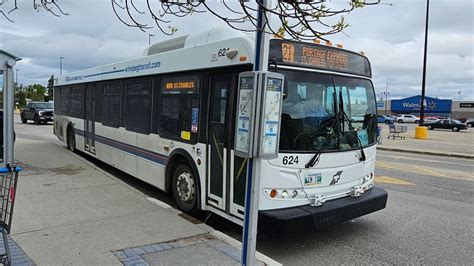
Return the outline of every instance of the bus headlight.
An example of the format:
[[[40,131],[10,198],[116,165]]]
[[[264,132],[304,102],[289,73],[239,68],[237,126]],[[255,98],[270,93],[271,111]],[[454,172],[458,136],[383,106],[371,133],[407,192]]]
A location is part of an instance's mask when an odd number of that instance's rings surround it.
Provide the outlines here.
[[[293,199],[297,200],[302,199],[308,199],[305,195],[303,190],[291,189],[263,189],[263,194],[268,198],[274,200],[289,200]]]
[[[297,190],[293,190],[292,194],[292,198],[294,198],[298,195],[298,191]]]

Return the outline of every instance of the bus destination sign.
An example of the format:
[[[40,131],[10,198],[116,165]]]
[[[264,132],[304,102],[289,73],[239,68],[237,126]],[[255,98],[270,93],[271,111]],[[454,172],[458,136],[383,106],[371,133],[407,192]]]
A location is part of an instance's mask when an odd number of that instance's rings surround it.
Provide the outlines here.
[[[193,81],[185,81],[181,82],[168,82],[165,84],[165,88],[168,90],[181,89],[194,89],[195,87],[195,85]]]
[[[271,45],[270,58],[275,60],[280,63],[290,65],[316,68],[324,70],[331,70],[371,77],[370,65],[366,57],[353,52],[342,50],[338,48],[327,46],[307,43],[278,40],[272,40]]]

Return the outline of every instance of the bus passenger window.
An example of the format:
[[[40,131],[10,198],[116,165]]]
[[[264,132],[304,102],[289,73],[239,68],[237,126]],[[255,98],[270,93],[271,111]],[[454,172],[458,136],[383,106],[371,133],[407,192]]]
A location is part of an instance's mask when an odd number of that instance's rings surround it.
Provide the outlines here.
[[[110,84],[104,85],[103,90],[103,107],[102,124],[107,126],[114,127],[119,127],[120,121],[120,110],[121,88],[121,84],[119,83]]]
[[[152,85],[151,80],[147,79],[146,80],[134,81],[127,84],[126,92],[124,117],[125,123],[125,128],[128,130],[137,132],[142,133],[149,134],[151,125],[151,112],[152,90]]]
[[[69,100],[71,97],[71,88],[69,87],[62,87],[60,91],[60,110],[61,114],[66,115],[70,114],[69,113],[69,108],[70,104]]]
[[[178,139],[184,141],[195,141],[197,138],[199,119],[199,89],[200,81],[198,76],[192,75],[194,76],[180,76],[163,78],[161,84],[161,107],[158,125],[158,131],[162,137],[168,137],[172,139]]]
[[[76,85],[72,87],[71,92],[71,114],[75,117],[82,118],[83,114],[83,108],[84,104],[83,97],[83,89],[82,85]]]

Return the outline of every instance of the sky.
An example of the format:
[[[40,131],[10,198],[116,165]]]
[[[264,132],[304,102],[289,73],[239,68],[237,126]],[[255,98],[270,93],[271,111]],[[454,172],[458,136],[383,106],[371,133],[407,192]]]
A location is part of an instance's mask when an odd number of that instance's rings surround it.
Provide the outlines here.
[[[135,28],[127,27],[119,21],[113,12],[110,0],[58,1],[62,8],[71,15],[56,17],[42,10],[37,11],[32,8],[31,0],[18,2],[19,9],[10,14],[13,24],[0,16],[0,48],[22,58],[17,64],[18,74],[18,82],[25,85],[36,83],[46,85],[49,76],[59,74],[59,58],[63,57],[63,74],[83,69],[139,57],[148,44],[148,35],[153,33],[152,42],[157,42],[170,38],[155,28],[144,33]],[[351,26],[342,33],[328,37],[334,43],[342,43],[346,49],[365,52],[372,64],[374,86],[378,97],[387,87],[392,99],[421,94],[426,0],[383,0],[386,4],[365,7],[345,16]],[[431,0],[430,6],[426,91],[428,96],[460,100],[474,100],[474,0]],[[208,29],[214,26],[226,26],[220,21],[208,13],[173,20],[173,25],[178,28],[177,36]],[[337,7],[346,4],[346,0],[329,0],[328,5]],[[210,3],[213,7],[220,8],[218,3]],[[147,17],[143,16],[143,21],[147,21]],[[0,10],[8,8],[0,6]]]

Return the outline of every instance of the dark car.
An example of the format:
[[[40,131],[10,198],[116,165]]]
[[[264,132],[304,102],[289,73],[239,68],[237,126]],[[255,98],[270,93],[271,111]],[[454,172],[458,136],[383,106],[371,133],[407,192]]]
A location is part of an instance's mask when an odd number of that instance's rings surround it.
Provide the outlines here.
[[[434,122],[430,122],[423,124],[430,130],[432,130],[436,128],[441,129],[450,129],[453,131],[458,131],[467,129],[467,128],[466,124],[459,122],[461,121],[450,119],[442,119]]]
[[[33,120],[36,125],[38,125],[41,123],[47,123],[48,121],[52,121],[54,120],[53,109],[53,102],[29,102],[25,108],[21,110],[21,115],[20,113],[22,123],[27,123],[28,120]]]
[[[467,119],[466,123],[467,127],[473,127],[474,125],[474,118],[470,118],[468,119]]]
[[[389,117],[391,116],[383,115],[377,115],[377,121],[378,123],[393,124],[395,122],[395,118]]]

